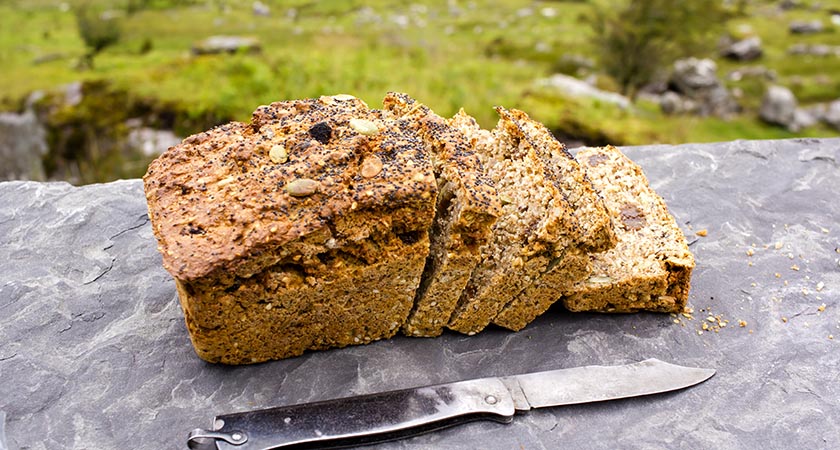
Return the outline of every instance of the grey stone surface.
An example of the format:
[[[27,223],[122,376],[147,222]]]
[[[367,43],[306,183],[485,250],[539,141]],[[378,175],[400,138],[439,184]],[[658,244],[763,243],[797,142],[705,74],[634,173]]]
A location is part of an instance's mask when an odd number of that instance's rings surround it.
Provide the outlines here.
[[[731,94],[717,77],[717,64],[712,59],[698,59],[692,57],[676,61],[669,79],[669,87],[685,99],[691,100],[691,104],[683,102],[689,108],[683,108],[684,111],[705,116],[713,115],[727,118],[741,109]]]
[[[435,339],[397,338],[364,346],[312,353],[296,358],[251,366],[231,367],[206,364],[193,355],[170,276],[160,266],[139,180],[78,187],[60,183],[0,182],[0,416],[8,449],[184,449],[186,433],[194,427],[209,427],[213,415],[471,378],[594,364],[619,364],[654,357],[679,364],[717,368],[715,378],[685,391],[620,401],[531,411],[507,425],[479,422],[370,449],[493,449],[620,448],[641,449],[840,448],[840,381],[840,201],[840,140],[741,141],[718,144],[626,148],[627,154],[641,164],[688,236],[697,259],[690,299],[694,320],[659,314],[610,315],[572,314],[555,307],[518,334],[494,328],[471,338],[451,333]],[[698,334],[709,315],[730,321],[723,329]],[[709,230],[705,238],[693,233],[701,229]]]
[[[824,30],[824,26],[821,20],[812,20],[810,21],[794,21],[789,24],[789,29],[790,33],[795,34],[808,34],[819,33]]]
[[[769,123],[783,126],[794,132],[799,129],[796,119],[796,113],[798,102],[791,90],[783,86],[775,85],[771,85],[766,90],[763,96],[759,112],[759,117],[763,120]]]
[[[28,180],[42,180],[46,179],[41,159],[47,151],[46,131],[32,111],[27,111],[23,114],[9,113],[0,113],[0,181],[19,179]]]
[[[261,51],[261,44],[259,40],[253,37],[237,36],[212,36],[205,39],[194,44],[192,48],[192,53],[196,55],[229,53],[230,54],[242,52],[247,53],[257,53]]]
[[[721,55],[728,58],[739,61],[749,61],[757,59],[762,56],[763,52],[761,39],[757,36],[753,36],[732,43],[721,51]]]
[[[630,107],[630,99],[617,93],[601,90],[586,82],[578,79],[574,77],[562,74],[555,74],[547,78],[540,79],[535,82],[535,86],[539,88],[555,91],[567,96],[587,98],[613,104],[625,109]]]

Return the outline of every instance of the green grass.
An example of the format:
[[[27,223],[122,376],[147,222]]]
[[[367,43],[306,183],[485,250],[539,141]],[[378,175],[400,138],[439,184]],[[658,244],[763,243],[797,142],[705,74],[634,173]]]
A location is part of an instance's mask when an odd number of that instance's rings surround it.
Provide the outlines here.
[[[552,74],[564,52],[595,58],[586,17],[593,10],[590,1],[521,2],[516,0],[459,2],[457,14],[442,0],[425,2],[421,7],[394,0],[312,2],[308,0],[266,1],[272,9],[271,17],[254,17],[250,2],[147,1],[147,8],[130,15],[124,13],[125,2],[92,0],[85,3],[122,10],[122,40],[96,57],[93,70],[78,71],[74,66],[85,51],[71,10],[62,9],[60,0],[6,0],[0,6],[0,109],[19,109],[22,99],[34,90],[49,90],[76,80],[108,80],[113,88],[150,103],[170,105],[179,112],[179,132],[192,132],[207,124],[203,117],[246,120],[255,107],[272,101],[350,92],[376,107],[387,90],[406,91],[446,116],[463,106],[487,128],[496,122],[493,105],[519,106],[560,134],[623,144],[670,143],[833,135],[838,133],[820,126],[795,135],[755,119],[767,80],[748,79],[726,84],[743,91],[744,114],[730,120],[662,115],[656,106],[642,102],[629,111],[590,101],[565,98],[533,91],[534,80]],[[787,48],[797,41],[840,46],[840,27],[833,27],[824,9],[840,7],[840,1],[821,1],[822,11],[805,8],[779,13],[774,2],[751,1],[747,16],[733,18],[725,25],[732,33],[742,33],[745,25],[764,40],[765,57],[755,62],[739,63],[718,59],[720,77],[740,66],[762,65],[779,73],[775,82],[791,87],[802,104],[840,99],[840,57],[819,58],[787,55]],[[189,54],[193,42],[217,34],[255,36],[262,42],[262,53],[197,57]],[[821,19],[831,31],[815,35],[793,36],[786,31],[790,20]],[[608,86],[615,84],[600,74],[599,85]],[[141,53],[142,48],[151,44],[149,52]]]

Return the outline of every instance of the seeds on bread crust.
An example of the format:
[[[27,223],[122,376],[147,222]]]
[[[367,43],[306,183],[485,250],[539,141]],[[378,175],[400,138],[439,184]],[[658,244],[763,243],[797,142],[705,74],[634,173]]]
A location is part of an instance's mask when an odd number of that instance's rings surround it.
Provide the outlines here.
[[[294,197],[305,197],[313,194],[318,191],[320,184],[318,181],[305,178],[301,178],[289,182],[286,186],[286,190],[288,194]]]

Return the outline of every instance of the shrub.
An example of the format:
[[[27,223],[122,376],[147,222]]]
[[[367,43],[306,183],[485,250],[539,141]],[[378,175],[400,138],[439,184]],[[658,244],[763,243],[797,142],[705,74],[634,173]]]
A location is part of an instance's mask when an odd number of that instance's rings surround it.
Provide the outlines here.
[[[620,1],[612,0],[597,4],[592,21],[595,34],[595,43],[601,64],[607,74],[613,77],[624,94],[634,98],[639,89],[651,81],[658,71],[669,65],[676,59],[686,56],[695,56],[713,47],[716,41],[716,36],[725,17],[720,0],[650,0]]]
[[[86,49],[79,62],[79,68],[93,68],[94,57],[108,47],[118,42],[122,33],[122,28],[117,18],[94,10],[86,6],[80,6],[74,10],[77,25],[80,36],[85,43]]]

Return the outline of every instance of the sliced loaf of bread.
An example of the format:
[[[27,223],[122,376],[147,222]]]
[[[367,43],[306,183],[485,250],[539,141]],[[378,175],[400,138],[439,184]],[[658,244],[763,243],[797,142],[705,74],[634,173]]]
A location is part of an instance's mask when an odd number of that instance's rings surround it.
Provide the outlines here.
[[[618,241],[613,249],[589,255],[592,265],[592,273],[587,279],[576,284],[572,292],[562,299],[566,308],[573,311],[632,312],[637,311],[682,312],[686,304],[695,260],[688,248],[684,235],[669,212],[664,201],[650,186],[641,168],[613,146],[583,149],[576,156],[586,171],[593,185],[603,198],[613,221]]]
[[[481,249],[482,260],[473,273],[449,322],[448,328],[467,334],[474,334],[484,329],[497,314],[524,289],[534,283],[562,253],[562,249],[575,246],[582,236],[573,209],[555,182],[552,170],[546,165],[550,162],[503,118],[492,132],[480,129],[475,120],[462,111],[449,122],[469,137],[488,177],[493,181],[502,205],[502,212],[492,229],[493,238]]]
[[[593,188],[585,173],[576,160],[545,126],[533,120],[521,110],[497,108],[504,125],[510,134],[518,137],[536,150],[548,170],[547,175],[567,201],[572,210],[581,235],[579,240],[570,244],[561,240],[557,242],[556,251],[558,255],[538,278],[510,301],[493,320],[495,324],[513,330],[520,330],[546,310],[577,283],[588,277],[589,267],[587,253],[601,251],[614,247],[616,240],[610,218],[603,201]]]
[[[341,95],[274,103],[257,109],[249,123],[231,123],[188,138],[152,162],[144,179],[150,218],[166,268],[174,277],[191,338],[198,356],[213,363],[242,364],[301,355],[304,351],[367,343],[395,335],[411,310],[429,248],[428,231],[432,224],[437,190],[432,163],[422,138],[402,121],[388,120],[351,95]]]
[[[402,329],[405,335],[429,337],[440,335],[447,324],[462,292],[481,257],[479,249],[489,241],[492,226],[502,211],[492,182],[483,172],[481,164],[464,134],[428,108],[405,94],[389,93],[383,101],[383,111],[386,115],[402,120],[423,139],[431,156],[438,187],[435,219],[429,234],[431,243],[421,282],[415,294],[414,305]]]

